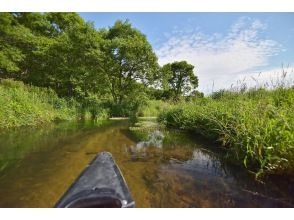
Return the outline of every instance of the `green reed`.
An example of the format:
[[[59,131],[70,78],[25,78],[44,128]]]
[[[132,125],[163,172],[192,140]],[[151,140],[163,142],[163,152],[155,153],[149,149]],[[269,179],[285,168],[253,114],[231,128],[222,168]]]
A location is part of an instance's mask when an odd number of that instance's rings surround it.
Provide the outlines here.
[[[294,88],[289,88],[280,87],[270,90],[262,88],[243,91],[222,91],[220,95],[216,97],[214,95],[175,107],[167,111],[161,112],[158,119],[167,126],[193,131],[221,144],[227,151],[228,158],[232,161],[243,165],[249,170],[255,172],[257,177],[264,173],[283,172],[287,172],[291,173],[294,169]]]

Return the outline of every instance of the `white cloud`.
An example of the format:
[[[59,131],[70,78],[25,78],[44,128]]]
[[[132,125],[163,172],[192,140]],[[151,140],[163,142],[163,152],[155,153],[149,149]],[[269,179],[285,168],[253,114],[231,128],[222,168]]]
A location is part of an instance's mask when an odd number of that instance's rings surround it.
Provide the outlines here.
[[[253,73],[262,68],[266,68],[269,63],[269,58],[279,53],[282,49],[280,44],[275,41],[261,37],[262,31],[266,29],[266,25],[259,20],[243,17],[236,21],[225,34],[217,33],[210,35],[204,34],[197,29],[193,31],[185,32],[174,31],[167,39],[167,40],[156,52],[159,58],[159,63],[162,65],[169,62],[185,60],[195,66],[195,72],[199,79],[200,85],[199,90],[207,93],[211,92],[212,84],[214,84],[214,91],[221,88],[227,88],[233,83],[248,73]]]
[[[294,71],[293,67],[287,66],[285,67],[274,68],[258,72],[253,72],[245,74],[239,74],[238,76],[239,84],[243,82],[245,83],[247,87],[259,87],[274,88],[282,85],[286,87],[288,87],[294,85]],[[235,86],[238,87],[237,83]]]

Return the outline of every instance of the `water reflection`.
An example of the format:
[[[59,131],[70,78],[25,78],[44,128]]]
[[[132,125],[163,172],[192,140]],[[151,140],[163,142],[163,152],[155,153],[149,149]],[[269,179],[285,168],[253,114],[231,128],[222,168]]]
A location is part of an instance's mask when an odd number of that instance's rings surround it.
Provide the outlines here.
[[[226,176],[227,172],[223,166],[218,158],[211,152],[204,150],[200,148],[197,148],[193,150],[192,154],[191,159],[190,159],[186,161],[181,161],[171,158],[169,166],[174,169],[178,169],[197,172],[196,171],[200,172],[200,171],[204,172],[209,175]]]
[[[137,207],[281,207],[294,206],[292,184],[283,183],[288,188],[274,182],[268,182],[265,186],[258,183],[239,167],[234,167],[226,163],[219,154],[209,150],[209,144],[193,138],[186,134],[175,131],[161,131],[157,129],[151,131],[146,140],[137,142],[128,130],[128,122],[116,122],[115,124],[98,127],[93,124],[84,124],[70,123],[39,129],[26,129],[0,135],[0,164],[4,167],[0,173],[0,207],[52,207],[72,182],[92,159],[98,153],[102,151],[108,151],[112,153],[126,180]]]
[[[136,145],[131,147],[133,153],[134,152],[139,152],[148,147],[155,147],[160,149],[161,148],[162,148],[164,137],[163,133],[161,131],[157,130],[150,132],[146,141],[141,141],[137,143],[136,144]]]
[[[162,148],[162,147],[164,136],[162,132],[158,130],[157,130],[150,132],[148,135],[147,141],[142,141],[136,144],[136,147],[138,150],[144,147],[154,146],[158,148]]]

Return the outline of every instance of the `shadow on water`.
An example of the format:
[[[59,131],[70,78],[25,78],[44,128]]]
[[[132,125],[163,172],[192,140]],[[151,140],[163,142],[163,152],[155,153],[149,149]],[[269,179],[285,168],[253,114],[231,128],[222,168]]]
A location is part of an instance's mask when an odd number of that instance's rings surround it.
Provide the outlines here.
[[[38,128],[22,129],[0,134],[0,207],[52,207],[72,182],[92,159],[98,153],[102,151],[108,151],[112,153],[126,180],[137,207],[293,207],[293,187],[288,180],[277,182],[270,180],[264,184],[257,182],[242,169],[226,163],[221,153],[214,151],[215,147],[210,143],[196,136],[186,133],[170,130],[149,130],[144,139],[138,140],[128,128],[129,124],[127,121],[117,121],[106,125],[98,126],[92,123],[63,123],[55,125],[49,125],[44,128]]]

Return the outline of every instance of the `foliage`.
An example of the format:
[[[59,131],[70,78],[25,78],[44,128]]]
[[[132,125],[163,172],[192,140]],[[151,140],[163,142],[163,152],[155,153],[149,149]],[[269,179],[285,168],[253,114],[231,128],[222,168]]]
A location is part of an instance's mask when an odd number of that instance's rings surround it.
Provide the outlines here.
[[[148,139],[148,135],[156,130],[164,129],[163,128],[163,126],[159,124],[155,121],[148,119],[147,121],[143,120],[141,120],[135,123],[133,126],[129,127],[129,130],[137,141],[145,141]]]
[[[194,131],[223,144],[228,150],[228,155],[237,162],[242,161],[245,166],[259,174],[264,172],[293,171],[294,167],[293,142],[294,119],[293,114],[294,93],[292,88],[283,88],[283,81],[273,92],[263,88],[247,91],[247,86],[242,86],[240,90],[230,91],[222,90],[214,93],[208,98],[196,90],[198,86],[198,77],[193,74],[194,66],[184,61],[178,61],[159,67],[156,56],[145,35],[135,28],[127,21],[118,21],[111,27],[104,29],[96,29],[92,23],[86,22],[76,13],[19,13],[0,13],[0,128],[6,128],[25,125],[32,125],[55,120],[70,120],[76,118],[80,119],[90,117],[94,120],[106,119],[110,116],[127,116],[136,121],[138,116],[157,116],[160,111],[159,120],[166,125]]]
[[[182,104],[160,114],[159,121],[168,126],[190,130],[203,135],[208,138],[219,142],[226,147],[229,158],[238,163],[243,163],[244,166],[255,172],[257,176],[263,173],[278,172],[292,172],[294,169],[294,119],[293,115],[294,103],[294,92],[293,88],[277,88],[279,89],[269,91],[264,89],[250,90],[244,93],[232,92],[220,92],[221,96],[212,95],[212,97],[197,100],[184,105]]]
[[[199,99],[204,98],[204,93],[200,92],[196,90],[194,91],[190,94],[191,95],[185,96],[185,101],[195,101]]]
[[[25,58],[20,48],[24,43],[28,43],[31,38],[29,31],[25,28],[16,24],[13,15],[9,13],[1,13],[0,16],[0,76],[3,77],[12,77],[10,76],[16,77],[16,72],[20,72],[20,64]]]
[[[146,104],[146,105],[140,107],[139,111],[138,112],[138,116],[143,117],[156,117],[158,116],[160,112],[170,109],[174,104],[167,101],[157,100],[148,100]]]
[[[55,92],[51,89],[41,88],[30,86],[25,85],[21,82],[10,80],[1,80],[0,85],[0,128],[6,128],[22,126],[27,125],[35,125],[56,120],[71,120],[76,118],[77,111],[76,110],[74,101],[66,101],[65,99],[59,98]]]
[[[145,35],[135,28],[127,21],[116,21],[114,25],[105,29],[95,29],[93,24],[85,21],[76,13],[18,13],[0,13],[0,79],[12,78],[34,86],[51,88],[61,97],[78,101],[81,118],[89,111],[93,119],[108,115],[115,116],[130,116],[136,118],[149,99],[168,100],[172,98],[177,101],[188,94],[191,100],[192,93],[198,85],[198,79],[193,73],[193,66],[184,61],[167,64],[160,69],[154,52]]]
[[[190,93],[195,90],[198,86],[198,77],[194,75],[193,69],[195,69],[193,65],[189,64],[185,61],[177,61],[175,62],[166,64],[161,68],[160,77],[161,84],[164,91],[166,91],[170,92],[174,99],[179,99],[181,95],[186,95]]]
[[[132,27],[128,21],[123,22],[118,20],[111,28],[104,33],[103,56],[103,68],[108,81],[108,86],[115,104],[122,104],[129,94],[133,94],[136,89],[138,82],[145,84],[147,84],[152,80],[157,67],[157,58],[145,36],[138,30]]]
[[[117,112],[117,116],[135,114],[127,111],[138,109],[138,100],[133,102],[133,97],[140,96],[145,96],[147,85],[151,85],[158,70],[157,58],[145,35],[135,28],[127,21],[118,21],[110,28],[97,30],[92,23],[87,23],[76,13],[0,13],[0,78],[4,79],[11,78],[40,87],[51,87],[60,97],[73,98],[79,102],[83,113],[83,108],[88,108],[90,102],[92,114],[96,115],[103,103],[110,103],[114,108],[113,112]]]

